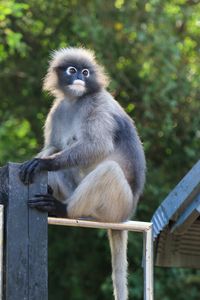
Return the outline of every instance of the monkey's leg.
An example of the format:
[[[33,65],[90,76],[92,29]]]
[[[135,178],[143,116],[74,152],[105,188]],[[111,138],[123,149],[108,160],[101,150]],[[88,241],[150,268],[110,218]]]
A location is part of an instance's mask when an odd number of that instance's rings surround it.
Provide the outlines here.
[[[115,161],[108,161],[101,164],[94,170],[84,178],[69,199],[67,208],[68,216],[71,218],[78,218],[86,216],[92,217],[99,221],[112,222],[118,222],[126,220],[130,215],[133,208],[133,196],[129,185],[120,166]],[[125,231],[109,230],[109,239],[111,248],[112,260],[112,277],[114,290],[115,300],[128,300],[127,279],[127,257],[126,253],[127,245],[127,232]]]
[[[69,218],[73,218],[90,217],[94,218],[99,221],[112,222],[118,222],[126,220],[130,215],[132,211],[133,207],[133,197],[131,189],[128,183],[120,166],[116,162],[112,161],[105,161],[99,165],[90,173],[84,178],[68,200],[67,212]]]

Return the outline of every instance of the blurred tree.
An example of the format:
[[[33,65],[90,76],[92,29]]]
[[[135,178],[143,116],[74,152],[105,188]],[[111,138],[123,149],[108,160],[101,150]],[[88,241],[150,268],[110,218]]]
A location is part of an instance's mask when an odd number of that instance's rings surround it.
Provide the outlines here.
[[[94,49],[100,62],[104,64],[112,80],[110,88],[113,94],[135,121],[144,144],[148,163],[148,169],[146,189],[138,209],[137,220],[149,220],[154,211],[170,190],[199,158],[200,120],[198,113],[200,106],[200,39],[200,3],[196,0],[113,0],[109,1],[103,0],[59,0],[55,1],[39,0],[20,1],[10,0],[0,0],[0,59],[1,69],[0,78],[1,84],[0,121],[0,159],[1,165],[9,161],[22,161],[34,155],[42,146],[42,126],[52,100],[41,92],[43,78],[47,67],[50,51],[60,47],[81,45]],[[79,229],[49,228],[49,299],[67,299],[77,300],[86,299],[90,300],[111,299],[112,291],[110,276],[110,256],[105,231]],[[174,300],[199,299],[200,287],[200,272],[195,270],[173,269],[155,269],[155,299]],[[130,299],[143,299],[142,283],[141,254],[142,238],[136,234],[130,234],[129,252],[130,270]]]

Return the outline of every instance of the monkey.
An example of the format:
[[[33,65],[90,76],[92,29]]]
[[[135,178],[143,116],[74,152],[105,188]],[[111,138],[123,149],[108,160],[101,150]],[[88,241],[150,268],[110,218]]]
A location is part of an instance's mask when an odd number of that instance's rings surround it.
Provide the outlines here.
[[[83,48],[70,47],[57,50],[52,53],[48,70],[44,80],[43,89],[55,97],[53,105],[46,119],[44,130],[44,146],[41,152],[34,158],[21,164],[19,177],[26,184],[31,184],[36,173],[43,171],[48,171],[48,193],[44,195],[35,195],[29,202],[30,207],[45,211],[52,215],[59,217],[81,219],[89,219],[104,222],[122,222],[130,219],[135,210],[145,185],[146,164],[144,150],[136,128],[134,122],[120,105],[107,90],[109,79],[102,65],[98,63],[93,51]],[[108,234],[111,251],[112,263],[112,276],[115,300],[128,300],[127,275],[127,231],[113,230],[108,230]]]

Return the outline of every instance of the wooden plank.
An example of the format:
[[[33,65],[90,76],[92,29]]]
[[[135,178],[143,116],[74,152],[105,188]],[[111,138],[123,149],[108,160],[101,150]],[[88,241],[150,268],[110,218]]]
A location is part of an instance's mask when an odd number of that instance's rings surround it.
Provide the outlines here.
[[[0,202],[2,206],[2,204],[5,206],[7,202],[8,196],[8,166],[5,166],[0,168]],[[3,285],[2,295],[2,299],[5,299],[5,263],[5,244],[4,242],[3,249],[3,272],[1,282],[2,280],[1,284]],[[5,219],[4,222],[5,224]],[[5,212],[4,213],[5,215]],[[5,241],[5,238],[4,239]]]
[[[28,192],[28,188],[23,185],[22,184],[19,178],[18,173],[19,172],[18,165],[9,163],[9,195],[8,204],[6,208],[6,245],[5,249],[6,253],[6,278],[5,299],[8,300],[28,300],[28,242],[28,209],[27,204]]]
[[[3,237],[4,221],[4,209],[3,205],[0,205],[0,300],[3,300],[3,239],[4,241]]]
[[[152,226],[152,223],[148,222],[129,221],[120,223],[108,223],[92,221],[81,220],[61,218],[54,218],[50,217],[49,219],[48,217],[48,224],[53,225],[57,225],[70,226],[79,227],[103,229],[107,229],[124,230],[140,232],[144,232],[149,230]]]
[[[34,209],[29,209],[29,300],[48,300],[48,259],[47,255],[48,247],[48,232],[47,213],[42,213]],[[33,184],[29,186],[29,198],[39,193],[44,194],[47,192],[47,186],[46,182],[47,178],[43,174],[38,176]]]
[[[5,166],[0,168],[0,204],[4,204],[7,200],[8,194],[8,166]]]
[[[24,185],[20,180],[18,175],[19,171],[19,164],[14,164],[10,163],[5,167],[0,169],[0,203],[5,203],[5,219],[4,272],[5,274],[4,279],[3,300],[48,300],[47,277],[47,272],[48,268],[47,259],[47,214],[28,208],[27,201],[29,197],[37,193],[46,193],[47,184],[46,186],[47,178],[44,174],[37,176],[35,183],[30,185],[29,187]]]
[[[153,233],[152,226],[150,229],[143,234],[143,255],[144,275],[144,300],[152,300],[154,299],[153,282],[154,277],[153,270],[153,262],[154,264],[153,257]]]

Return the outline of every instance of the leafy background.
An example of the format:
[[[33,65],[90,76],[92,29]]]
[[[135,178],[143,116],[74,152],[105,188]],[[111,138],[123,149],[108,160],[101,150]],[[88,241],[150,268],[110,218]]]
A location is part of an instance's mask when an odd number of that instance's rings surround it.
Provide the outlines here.
[[[69,46],[84,46],[94,49],[100,62],[104,64],[112,80],[110,87],[111,92],[135,121],[145,148],[148,165],[146,189],[139,205],[136,220],[149,221],[155,210],[168,193],[199,158],[200,134],[200,120],[199,116],[200,100],[200,6],[199,0],[115,0],[59,0],[55,1],[41,0],[18,1],[12,0],[0,0],[0,7],[0,96],[0,165],[4,164],[8,161],[23,161],[35,155],[43,145],[42,125],[53,100],[42,92],[42,80],[46,71],[51,50]],[[110,256],[106,233],[98,230],[61,228],[49,227],[49,299],[96,300],[112,298]],[[200,272],[195,270],[170,268],[170,269],[155,268],[155,299],[170,300],[198,300],[200,293]],[[142,238],[137,234],[129,234],[129,281],[130,299],[143,299],[143,277],[141,261]]]

